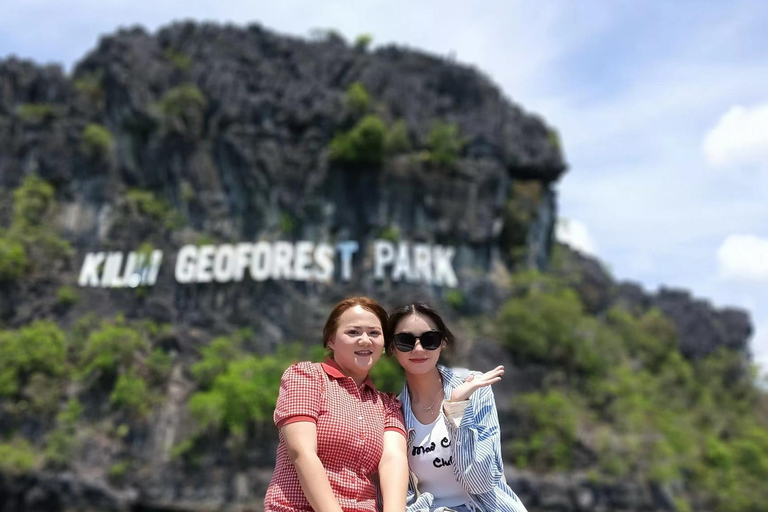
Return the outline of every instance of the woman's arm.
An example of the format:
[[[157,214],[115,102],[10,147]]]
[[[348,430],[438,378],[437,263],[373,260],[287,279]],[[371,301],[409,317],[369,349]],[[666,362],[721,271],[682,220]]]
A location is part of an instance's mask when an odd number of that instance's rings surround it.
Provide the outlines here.
[[[492,391],[490,387],[483,387],[475,391],[469,399],[469,404],[464,411],[459,427],[448,421],[454,444],[454,473],[459,482],[472,494],[479,494],[491,491],[503,476],[498,416]]]
[[[316,424],[308,421],[299,421],[285,425],[281,429],[286,446],[289,458],[295,467],[304,494],[312,508],[317,512],[342,512],[342,509],[336,500],[325,470],[317,454],[317,433]]]
[[[382,457],[378,466],[379,478],[384,512],[405,512],[406,498],[408,486],[408,470],[407,451],[405,438],[401,432],[390,430],[384,432]]]

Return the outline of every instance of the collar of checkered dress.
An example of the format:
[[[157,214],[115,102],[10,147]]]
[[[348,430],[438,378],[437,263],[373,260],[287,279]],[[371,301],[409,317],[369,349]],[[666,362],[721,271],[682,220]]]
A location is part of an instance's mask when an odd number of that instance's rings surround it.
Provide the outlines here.
[[[324,371],[330,376],[336,378],[344,378],[349,377],[344,374],[338,365],[333,359],[328,359],[321,364]],[[376,391],[376,388],[374,384],[369,375],[368,375],[363,383],[364,386],[368,386],[371,390]]]

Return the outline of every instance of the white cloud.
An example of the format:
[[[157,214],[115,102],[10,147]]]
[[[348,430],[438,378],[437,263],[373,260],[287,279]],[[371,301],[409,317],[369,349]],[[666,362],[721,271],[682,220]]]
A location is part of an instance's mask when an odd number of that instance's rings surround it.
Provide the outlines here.
[[[751,280],[768,281],[768,239],[762,238],[752,235],[729,235],[721,245],[717,253],[720,272],[721,277],[727,280]]]
[[[709,131],[703,142],[703,151],[709,163],[716,166],[724,166],[738,164],[764,164],[768,157],[768,103],[748,108],[738,105],[732,107],[721,117],[716,126]]]
[[[560,218],[557,222],[555,230],[555,237],[560,242],[570,246],[570,247],[586,254],[596,255],[596,247],[587,227],[584,223],[577,220]]]

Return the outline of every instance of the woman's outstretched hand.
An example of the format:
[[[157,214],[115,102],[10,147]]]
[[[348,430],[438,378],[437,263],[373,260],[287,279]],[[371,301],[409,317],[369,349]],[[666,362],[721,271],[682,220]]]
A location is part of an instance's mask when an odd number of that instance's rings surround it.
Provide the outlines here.
[[[479,376],[471,375],[465,379],[464,383],[455,388],[452,393],[450,399],[453,402],[466,400],[471,396],[473,392],[479,388],[491,385],[500,381],[504,373],[504,367],[500,365],[493,369]]]

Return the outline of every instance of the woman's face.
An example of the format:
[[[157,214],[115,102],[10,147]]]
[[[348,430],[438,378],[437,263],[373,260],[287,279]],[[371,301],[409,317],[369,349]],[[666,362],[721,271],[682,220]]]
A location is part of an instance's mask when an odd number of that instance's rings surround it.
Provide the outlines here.
[[[357,305],[344,311],[340,316],[337,330],[329,340],[327,346],[333,351],[334,359],[345,375],[352,377],[360,385],[365,379],[372,367],[381,357],[384,345],[383,329],[380,320],[375,314],[359,305]]]
[[[399,351],[393,343],[394,354],[399,363],[407,373],[416,374],[422,374],[427,372],[434,368],[445,345],[444,340],[437,350],[426,350],[423,348],[420,340],[416,341],[413,351],[407,352]],[[409,333],[417,337],[427,331],[433,331],[438,330],[433,321],[429,318],[411,314],[401,319],[395,327],[394,334],[405,333]]]

